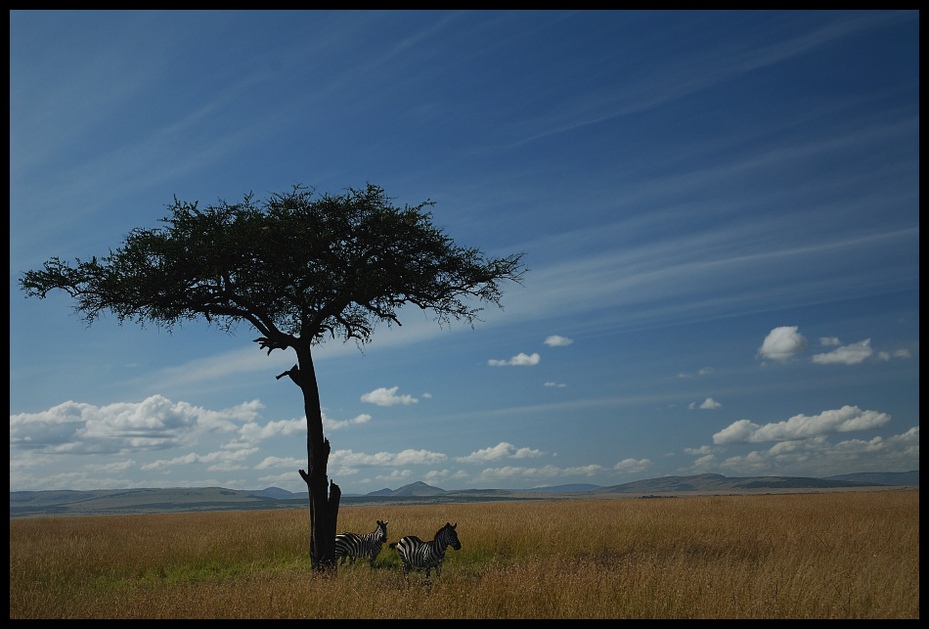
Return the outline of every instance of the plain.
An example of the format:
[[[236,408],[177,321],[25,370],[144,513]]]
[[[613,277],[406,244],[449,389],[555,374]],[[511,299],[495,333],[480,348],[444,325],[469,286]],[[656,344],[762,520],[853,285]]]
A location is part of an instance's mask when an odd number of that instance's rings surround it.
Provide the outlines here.
[[[342,507],[339,520],[341,531],[370,532],[378,519],[389,520],[388,541],[410,534],[429,540],[445,522],[457,523],[462,550],[448,550],[442,575],[427,582],[421,573],[402,578],[398,556],[385,545],[373,569],[362,561],[328,576],[315,575],[308,566],[308,516],[305,510],[243,511],[181,514],[23,518],[10,520],[10,618],[773,618],[919,618],[919,490],[880,491],[762,495]]]

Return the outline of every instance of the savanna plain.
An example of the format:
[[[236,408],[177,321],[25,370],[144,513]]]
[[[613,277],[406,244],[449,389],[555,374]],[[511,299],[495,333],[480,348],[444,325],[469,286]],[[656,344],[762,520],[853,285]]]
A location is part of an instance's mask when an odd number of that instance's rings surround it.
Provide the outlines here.
[[[388,542],[413,534],[429,541],[445,522],[457,523],[462,550],[448,549],[442,574],[427,580],[421,571],[404,578],[396,552],[385,545],[372,568],[364,559],[324,576],[309,569],[309,526],[307,510],[242,511],[177,514],[23,518],[10,520],[10,618],[311,618],[356,619],[403,618],[535,619],[600,618],[660,619],[714,618],[919,619],[919,496],[918,489],[831,493],[525,501],[431,505],[343,506],[339,514],[340,531],[373,532],[376,519],[388,520]]]

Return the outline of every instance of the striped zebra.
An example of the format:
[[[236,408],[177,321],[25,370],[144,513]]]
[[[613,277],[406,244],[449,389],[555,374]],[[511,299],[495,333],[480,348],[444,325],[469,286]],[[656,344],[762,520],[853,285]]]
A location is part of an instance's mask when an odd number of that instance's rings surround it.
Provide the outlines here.
[[[388,521],[377,520],[377,527],[373,532],[365,534],[343,533],[336,536],[335,543],[335,558],[337,563],[344,565],[346,558],[353,564],[356,558],[361,557],[369,558],[370,564],[373,568],[376,558],[387,539],[387,529]]]
[[[428,580],[431,569],[435,568],[436,577],[440,577],[442,565],[448,546],[460,551],[461,545],[456,530],[457,525],[447,524],[436,533],[433,541],[425,542],[416,536],[405,536],[395,543],[390,543],[390,548],[397,550],[403,563],[403,576],[407,576],[412,568],[425,569]]]

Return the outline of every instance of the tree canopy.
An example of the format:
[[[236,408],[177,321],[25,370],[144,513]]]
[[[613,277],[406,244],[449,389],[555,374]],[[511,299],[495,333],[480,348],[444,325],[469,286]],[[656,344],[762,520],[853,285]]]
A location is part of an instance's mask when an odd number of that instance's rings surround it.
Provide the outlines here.
[[[272,195],[266,202],[258,204],[251,193],[235,205],[223,201],[205,208],[175,198],[163,227],[132,229],[122,246],[103,257],[69,264],[56,257],[44,263],[42,270],[26,272],[20,281],[28,296],[44,297],[53,289],[63,289],[76,299],[75,309],[89,325],[106,309],[114,313],[119,320],[170,327],[183,320],[202,318],[226,330],[245,320],[262,333],[263,348],[288,348],[300,336],[316,344],[328,336],[368,342],[378,322],[399,323],[398,310],[405,302],[433,311],[441,323],[455,318],[473,323],[482,308],[476,302],[500,304],[503,280],[519,281],[525,270],[521,254],[487,260],[477,248],[460,247],[432,223],[431,201],[395,208],[382,188],[369,183],[364,189],[350,189],[343,195],[315,195],[313,190],[297,185],[289,193]]]

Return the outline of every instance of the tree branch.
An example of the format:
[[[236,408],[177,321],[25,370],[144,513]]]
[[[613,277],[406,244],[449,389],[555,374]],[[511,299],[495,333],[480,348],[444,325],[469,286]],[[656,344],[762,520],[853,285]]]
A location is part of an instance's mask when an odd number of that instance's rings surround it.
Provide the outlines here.
[[[297,379],[300,373],[299,367],[295,364],[291,369],[284,372],[276,376],[276,379],[279,380],[285,376],[289,376],[294,383],[300,385]]]

